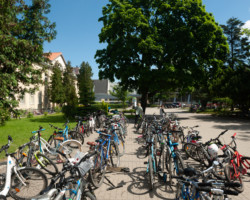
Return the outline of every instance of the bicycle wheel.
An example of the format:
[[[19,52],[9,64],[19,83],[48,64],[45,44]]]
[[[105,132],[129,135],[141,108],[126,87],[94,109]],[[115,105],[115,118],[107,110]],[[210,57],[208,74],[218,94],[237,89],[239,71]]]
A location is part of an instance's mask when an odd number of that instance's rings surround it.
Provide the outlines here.
[[[153,163],[151,155],[148,157],[148,168],[149,182],[149,186],[150,190],[153,190],[154,186],[154,174]]]
[[[250,172],[247,172],[247,169],[250,169],[250,157],[243,156],[242,158],[241,156],[241,167],[243,167],[246,171],[247,174],[250,175]]]
[[[48,181],[45,174],[40,170],[35,168],[27,167],[26,168],[18,169],[17,171],[18,175],[14,173],[13,174],[11,178],[11,186],[9,192],[9,193],[14,199],[25,200],[30,199],[40,194],[40,192],[46,188],[48,184]],[[20,176],[22,180],[21,182],[18,176]],[[23,185],[22,181],[26,184],[27,185]]]
[[[170,175],[170,169],[169,165],[173,163],[170,162],[172,162],[171,158],[172,160],[171,154],[171,150],[169,146],[166,146],[166,150],[165,161],[165,165],[166,169]]]
[[[94,187],[99,188],[102,184],[103,183],[106,171],[106,166],[105,162],[104,158],[105,159],[102,155],[102,152],[100,152],[96,154],[93,159],[94,165],[94,166],[89,172],[89,176],[90,182]],[[101,151],[100,146],[99,147],[99,148],[97,147],[98,150]]]
[[[59,148],[59,151],[64,152],[62,153],[66,154],[67,158],[75,158],[76,154],[80,151],[81,153],[82,149],[82,146],[80,142],[76,140],[68,140],[62,143],[61,144]],[[66,158],[63,158],[60,154],[59,156],[62,161],[66,160],[64,159]]]
[[[41,168],[48,172],[49,174],[54,175],[58,173],[58,169],[54,162],[51,160],[46,156],[40,152],[36,152],[38,153],[35,153],[35,156],[38,163],[40,164]]]
[[[240,171],[236,165],[232,166],[233,165],[226,165],[225,168],[225,173],[226,179],[230,182],[237,182],[241,184],[241,187],[237,187],[237,188],[235,187],[234,189],[239,192],[243,192],[244,190],[244,183],[242,179],[242,175],[238,173],[240,173]],[[238,174],[238,178],[237,176]]]
[[[183,173],[185,166],[184,162],[179,152],[175,152],[174,162],[175,164],[175,169],[176,175],[181,175],[179,174]]]
[[[110,145],[109,154],[109,158],[110,156],[111,163],[113,167],[118,167],[120,164],[120,157],[119,150],[118,146],[116,142],[112,142]]]
[[[76,140],[79,141],[83,146],[84,142],[84,136],[82,135],[83,134],[75,131],[71,131],[70,130],[69,135],[71,135],[71,138]]]
[[[121,144],[118,145],[119,149],[120,157],[124,155],[125,153],[125,143],[124,139],[120,136],[118,136],[119,140],[119,143]]]
[[[200,161],[200,159],[197,153],[197,149],[198,145],[194,143],[185,143],[183,148],[187,156],[188,157],[189,157],[197,161]]]
[[[206,167],[207,167],[211,166],[212,162],[211,163],[209,156],[208,158],[208,153],[207,153],[205,148],[201,146],[200,146],[196,149],[199,159],[200,160],[196,160],[205,166]]]

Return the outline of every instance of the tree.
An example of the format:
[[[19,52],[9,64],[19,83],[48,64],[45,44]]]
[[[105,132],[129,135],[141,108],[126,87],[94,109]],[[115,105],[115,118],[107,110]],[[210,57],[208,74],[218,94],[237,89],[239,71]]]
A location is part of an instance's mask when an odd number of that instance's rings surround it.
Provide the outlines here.
[[[92,69],[88,62],[82,62],[82,63],[79,70],[79,74],[77,77],[78,82],[79,94],[80,98],[79,99],[79,103],[84,104],[82,105],[87,105],[91,104],[94,100],[95,99],[93,89],[93,82],[91,79],[92,75],[93,77]]]
[[[99,36],[100,42],[107,44],[106,48],[97,51],[95,57],[100,69],[99,74],[100,79],[107,78],[113,81],[117,79],[121,81],[121,85],[125,88],[137,89],[142,95],[142,105],[145,112],[148,94],[169,90],[173,91],[177,88],[181,88],[198,87],[201,82],[207,83],[205,80],[211,79],[215,75],[222,64],[228,50],[227,42],[221,28],[215,21],[212,15],[206,12],[201,0],[159,0],[155,1],[149,0],[111,0],[103,9],[103,16],[98,20],[103,22],[103,27]]]
[[[0,6],[1,10],[0,15],[0,110],[5,110],[9,112],[13,111],[18,104],[18,99],[21,99],[26,92],[34,92],[38,84],[41,83],[41,76],[42,68],[33,68],[33,64],[43,64],[46,58],[43,55],[43,45],[45,41],[50,41],[55,38],[56,33],[55,29],[55,24],[50,22],[46,16],[50,12],[48,0],[33,0],[32,3],[25,4],[25,1],[19,0],[12,0],[8,1],[4,0],[0,0]],[[31,85],[31,87],[23,87]]]
[[[126,108],[126,102],[129,98],[128,96],[129,92],[120,86],[118,85],[114,86],[113,89],[115,91],[110,91],[110,94],[115,97],[117,97],[117,99],[121,101],[124,109]]]
[[[250,42],[248,38],[244,34],[242,31],[242,27],[244,24],[239,19],[235,18],[230,18],[226,25],[222,25],[224,32],[227,37],[230,48],[230,52],[228,55],[223,71],[221,71],[219,78],[215,79],[214,90],[218,97],[228,97],[233,100],[232,109],[233,111],[233,105],[238,104],[241,110],[245,112],[249,111],[250,103],[250,81],[248,77],[250,76]]]
[[[78,101],[78,99],[76,93],[75,85],[76,79],[73,74],[73,70],[70,61],[68,61],[66,65],[66,68],[63,74],[63,82],[65,98],[65,104],[66,102],[68,106],[73,106],[73,107],[77,105]]]
[[[51,80],[49,91],[50,101],[54,103],[60,104],[61,107],[64,102],[65,102],[65,91],[63,83],[62,74],[62,72],[60,68],[60,64],[57,62],[56,62],[52,69],[53,75],[52,73]]]

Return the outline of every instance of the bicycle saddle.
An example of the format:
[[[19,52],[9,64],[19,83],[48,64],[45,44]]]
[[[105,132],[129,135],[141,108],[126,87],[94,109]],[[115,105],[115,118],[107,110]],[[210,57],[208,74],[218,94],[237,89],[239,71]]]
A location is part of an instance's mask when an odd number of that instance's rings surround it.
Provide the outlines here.
[[[189,168],[185,168],[183,171],[183,174],[186,176],[191,177],[197,175],[197,171],[193,168],[191,167],[187,167]]]

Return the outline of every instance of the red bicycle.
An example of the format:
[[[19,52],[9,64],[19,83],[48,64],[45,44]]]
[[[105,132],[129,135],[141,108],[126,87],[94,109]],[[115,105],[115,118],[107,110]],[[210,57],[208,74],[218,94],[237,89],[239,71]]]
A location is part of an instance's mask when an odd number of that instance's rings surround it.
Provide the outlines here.
[[[237,145],[235,141],[236,139],[236,132],[232,137],[232,141],[227,145],[225,145],[221,148],[228,159],[229,157],[229,164],[225,166],[225,173],[226,179],[230,182],[239,182],[241,183],[241,187],[235,188],[238,192],[243,192],[244,188],[242,177],[242,175],[248,174],[249,175],[250,175],[247,171],[249,168],[250,170],[250,157],[244,156],[240,154],[237,150]]]

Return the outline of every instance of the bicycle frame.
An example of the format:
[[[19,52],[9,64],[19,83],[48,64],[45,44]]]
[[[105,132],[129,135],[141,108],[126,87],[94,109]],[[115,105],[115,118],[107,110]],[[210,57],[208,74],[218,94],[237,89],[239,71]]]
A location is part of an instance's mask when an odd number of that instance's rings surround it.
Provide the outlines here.
[[[13,160],[9,154],[7,157],[7,162],[6,179],[4,188],[1,192],[0,190],[0,195],[7,196],[8,193],[11,185],[11,180],[12,170],[13,170],[15,174],[16,174],[18,178],[22,183],[22,184],[26,186],[26,185],[22,179],[17,172],[17,169],[16,164],[14,158]],[[18,168],[21,169],[23,168]]]

